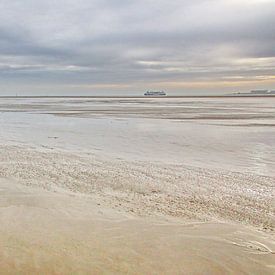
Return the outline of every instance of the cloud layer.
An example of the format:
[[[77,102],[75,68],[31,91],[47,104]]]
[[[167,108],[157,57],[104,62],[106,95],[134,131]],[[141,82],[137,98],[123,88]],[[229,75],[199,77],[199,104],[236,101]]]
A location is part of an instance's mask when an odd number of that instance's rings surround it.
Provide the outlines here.
[[[160,88],[178,91],[208,91],[215,88],[225,92],[229,89],[247,89],[251,87],[260,87],[275,88],[275,1],[261,0],[240,1],[234,0],[200,0],[192,1],[176,0],[172,1],[162,0],[77,0],[42,1],[38,0],[1,0],[0,8],[0,88],[14,91],[22,87],[29,89],[42,89],[83,91],[92,90],[103,91],[135,90],[148,88]]]

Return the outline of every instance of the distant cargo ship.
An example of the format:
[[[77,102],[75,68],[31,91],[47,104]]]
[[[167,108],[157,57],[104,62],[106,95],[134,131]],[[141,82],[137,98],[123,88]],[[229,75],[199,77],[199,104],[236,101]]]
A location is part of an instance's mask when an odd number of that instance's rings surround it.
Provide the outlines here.
[[[144,96],[166,96],[166,93],[163,91],[148,91],[144,93]]]

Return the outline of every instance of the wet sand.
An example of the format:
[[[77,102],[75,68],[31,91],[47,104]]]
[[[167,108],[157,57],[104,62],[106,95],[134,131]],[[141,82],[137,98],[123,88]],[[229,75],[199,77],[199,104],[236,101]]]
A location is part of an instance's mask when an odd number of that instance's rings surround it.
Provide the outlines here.
[[[85,154],[95,154],[112,159],[138,160],[156,163],[156,162],[188,165],[202,168],[219,169],[237,172],[242,172],[262,175],[275,176],[275,133],[274,120],[275,98],[196,98],[190,99],[157,98],[127,99],[99,98],[88,99],[78,98],[29,98],[19,99],[13,98],[0,100],[0,137],[2,144],[19,145],[24,147],[49,148],[53,150],[63,150]]]
[[[0,274],[28,274],[32,273],[53,274],[230,274],[275,274],[274,199],[275,178],[271,171],[274,159],[272,138],[274,118],[272,112],[273,104],[270,100],[245,106],[245,102],[218,102],[219,108],[212,102],[162,102],[158,101],[140,102],[132,101],[114,102],[110,100],[97,102],[69,101],[23,102],[12,99],[1,103],[0,190]],[[208,136],[205,130],[205,147],[195,147],[196,133],[203,133],[204,125],[212,130]],[[208,112],[221,113],[221,117],[230,114],[231,119],[218,120],[207,116]],[[242,133],[242,142],[251,144],[243,148],[243,143],[237,144],[232,136]],[[179,112],[176,128],[169,117],[173,113]],[[230,136],[232,143],[230,149],[224,140],[224,136]],[[138,122],[139,127],[133,130],[127,122]],[[192,124],[183,119],[190,116],[197,117]],[[234,119],[238,113],[244,114],[245,120]],[[250,151],[257,145],[257,159]],[[240,128],[240,123],[251,124],[251,127]],[[144,111],[149,110],[148,103],[154,111],[146,115]],[[80,108],[89,114],[74,113]],[[161,130],[159,136],[151,127]],[[155,156],[150,149],[150,145],[156,152]],[[150,119],[155,112],[155,121]],[[200,105],[200,112],[194,111]],[[233,152],[232,162],[228,161]],[[245,153],[240,159],[239,152]],[[174,143],[166,143],[166,138]],[[159,147],[159,153],[153,146]],[[214,154],[219,151],[219,158]],[[197,157],[202,158],[195,163]]]
[[[229,223],[212,222],[206,223],[185,223],[158,218],[144,219],[127,215],[102,206],[90,197],[72,194],[68,195],[43,191],[39,189],[19,185],[12,181],[0,180],[1,195],[0,206],[0,258],[1,274],[91,274],[238,274],[274,274],[274,252],[275,245],[265,233],[254,231],[247,227]]]

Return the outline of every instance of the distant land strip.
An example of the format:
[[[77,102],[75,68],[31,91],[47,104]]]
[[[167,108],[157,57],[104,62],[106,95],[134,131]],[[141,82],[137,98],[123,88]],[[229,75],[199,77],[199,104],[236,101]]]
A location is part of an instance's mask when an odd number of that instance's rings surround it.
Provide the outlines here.
[[[77,96],[30,96],[0,96],[0,98],[7,99],[11,98],[11,99],[15,98],[19,99],[34,98],[123,98],[139,99],[150,98],[158,98],[162,99],[169,98],[248,98],[246,97],[253,98],[266,98],[275,97],[275,93],[271,95],[222,95],[216,96],[218,95],[213,96],[209,95],[205,96],[201,95],[195,96],[188,96],[190,95],[182,96],[85,96],[81,95]]]

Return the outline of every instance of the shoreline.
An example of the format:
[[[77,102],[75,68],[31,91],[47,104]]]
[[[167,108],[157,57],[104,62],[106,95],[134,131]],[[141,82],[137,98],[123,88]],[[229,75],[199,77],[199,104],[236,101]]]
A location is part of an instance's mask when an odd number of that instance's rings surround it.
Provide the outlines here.
[[[187,96],[189,95],[183,96],[83,96],[32,96],[0,96],[0,98],[7,99],[30,99],[35,98],[33,99],[54,98],[52,99],[59,98],[82,98],[86,99],[93,98],[106,98],[117,99],[115,98],[121,99],[125,98],[126,99],[147,99],[145,98],[154,99],[165,99],[169,98],[173,99],[182,98],[195,98],[193,99],[200,98],[223,98],[221,99],[228,98],[274,98],[275,94],[271,95],[222,95],[218,96],[214,95],[214,96],[209,95],[205,96],[201,95],[195,96]]]

